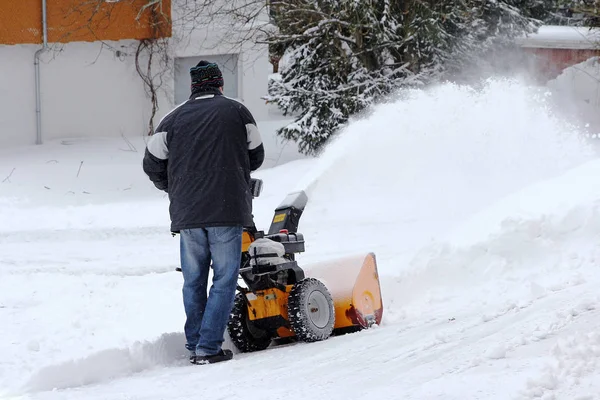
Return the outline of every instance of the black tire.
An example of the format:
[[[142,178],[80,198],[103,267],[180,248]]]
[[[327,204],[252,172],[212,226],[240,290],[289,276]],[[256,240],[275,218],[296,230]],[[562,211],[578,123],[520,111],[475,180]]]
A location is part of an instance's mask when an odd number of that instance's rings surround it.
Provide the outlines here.
[[[330,337],[332,333],[335,321],[335,310],[333,300],[331,295],[324,284],[318,280],[313,278],[307,278],[295,284],[290,292],[288,299],[288,317],[292,329],[298,339],[305,342],[314,342],[324,340]]]
[[[269,333],[254,326],[248,317],[248,309],[246,300],[243,294],[238,292],[235,297],[234,304],[227,326],[228,332],[232,342],[240,352],[250,352],[264,350],[270,345],[272,338]]]

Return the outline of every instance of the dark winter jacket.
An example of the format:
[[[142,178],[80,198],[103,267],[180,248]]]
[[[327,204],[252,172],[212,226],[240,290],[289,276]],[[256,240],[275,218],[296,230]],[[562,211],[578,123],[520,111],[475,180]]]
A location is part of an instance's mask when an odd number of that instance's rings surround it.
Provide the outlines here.
[[[222,95],[218,89],[208,89],[202,92],[194,92],[189,100],[177,107],[162,119],[147,145],[143,162],[143,169],[155,186],[168,193],[170,201],[171,230],[176,233],[181,230],[212,226],[252,225],[252,200],[250,184],[250,172],[259,168],[264,160],[264,150],[261,138],[254,118],[244,105]]]

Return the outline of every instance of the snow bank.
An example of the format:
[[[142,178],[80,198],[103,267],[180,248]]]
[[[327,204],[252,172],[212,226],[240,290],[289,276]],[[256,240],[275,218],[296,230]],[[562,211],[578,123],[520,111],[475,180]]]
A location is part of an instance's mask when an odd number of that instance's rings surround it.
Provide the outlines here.
[[[449,235],[449,239],[454,245],[463,246],[473,245],[482,239],[482,233],[489,235],[497,234],[500,230],[515,226],[528,221],[540,221],[561,216],[565,218],[562,229],[578,229],[593,223],[595,216],[595,206],[600,203],[600,187],[594,183],[600,175],[600,161],[594,160],[581,166],[575,167],[555,178],[538,182],[515,193],[499,200],[480,212],[475,214]]]
[[[86,385],[132,375],[141,371],[164,366],[181,364],[187,362],[187,354],[184,350],[185,338],[182,333],[162,334],[156,341],[135,342],[130,348],[110,349],[58,364],[45,367],[34,373],[23,388],[32,392],[67,388]]]
[[[433,291],[445,294],[461,292],[465,286],[476,292],[483,286],[486,294],[480,297],[487,302],[495,298],[505,301],[526,302],[573,285],[579,285],[586,282],[589,272],[593,270],[600,255],[600,247],[595,240],[600,234],[600,196],[592,202],[582,202],[576,206],[565,208],[556,213],[520,219],[507,217],[498,231],[490,233],[480,224],[477,229],[480,238],[486,238],[468,245],[458,245],[446,242],[428,246],[420,250],[410,264],[410,268],[397,279],[396,295],[389,293],[397,301],[401,301],[405,304],[422,300],[424,291],[429,297]],[[505,216],[511,216],[509,203],[505,203]],[[463,296],[471,299],[473,294]],[[594,281],[599,277],[593,273]],[[553,186],[555,191],[561,186]]]
[[[485,398],[559,399],[564,398],[592,399],[600,388],[597,377],[600,372],[600,353],[598,349],[597,321],[600,301],[596,288],[600,281],[597,269],[600,252],[600,189],[596,183],[600,172],[600,161],[592,161],[553,179],[546,180],[507,197],[472,218],[449,236],[449,241],[424,247],[411,261],[409,268],[392,282],[385,282],[387,315],[386,324],[393,326],[398,322],[412,327],[415,321],[470,321],[458,331],[471,338],[466,339],[454,329],[446,327],[436,330],[433,346],[456,342],[456,334],[471,348],[470,365],[462,367],[459,354],[452,362],[454,379],[436,379],[436,386],[450,387],[464,381],[481,389],[451,390],[455,393],[486,393]],[[475,383],[486,369],[505,384],[503,388],[494,388],[494,382]],[[517,375],[526,379],[515,382]],[[478,321],[468,318],[478,315]]]

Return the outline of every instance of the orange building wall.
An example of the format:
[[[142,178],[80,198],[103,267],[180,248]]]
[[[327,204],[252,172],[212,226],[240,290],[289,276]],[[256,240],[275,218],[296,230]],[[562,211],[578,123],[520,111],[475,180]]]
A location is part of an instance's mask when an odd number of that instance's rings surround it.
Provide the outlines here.
[[[103,0],[47,0],[47,16],[48,42],[61,42],[132,39],[145,39],[155,37],[171,37],[170,17],[171,13],[171,0],[162,0],[162,8],[155,7],[158,31],[154,32],[149,22],[153,16],[150,6],[141,15],[138,22],[136,18],[143,5],[148,3],[148,0],[121,0],[117,2],[107,2]],[[42,43],[42,0],[0,0],[1,4],[0,9],[0,44],[37,44]]]
[[[592,49],[573,49],[551,48],[528,48],[524,50],[536,56],[536,68],[541,80],[545,81],[553,79],[560,75],[565,68],[579,63],[596,56],[600,56],[600,49],[596,50]]]

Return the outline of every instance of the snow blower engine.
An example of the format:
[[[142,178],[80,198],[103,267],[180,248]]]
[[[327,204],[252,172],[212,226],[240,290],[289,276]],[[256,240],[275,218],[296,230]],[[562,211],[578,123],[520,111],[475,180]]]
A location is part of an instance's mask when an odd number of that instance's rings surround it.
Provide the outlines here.
[[[300,218],[308,201],[304,190],[289,194],[276,209],[268,232],[258,231],[255,226],[245,228],[243,234],[242,256],[240,276],[247,287],[238,286],[233,309],[227,327],[230,338],[239,351],[248,352],[266,349],[274,339],[295,340],[310,342],[324,340],[334,334],[353,332],[381,323],[383,308],[375,255],[371,253],[313,264],[302,268],[298,265],[295,255],[305,251],[304,235],[297,232]],[[262,180],[252,179],[253,196],[258,197],[262,190]]]

